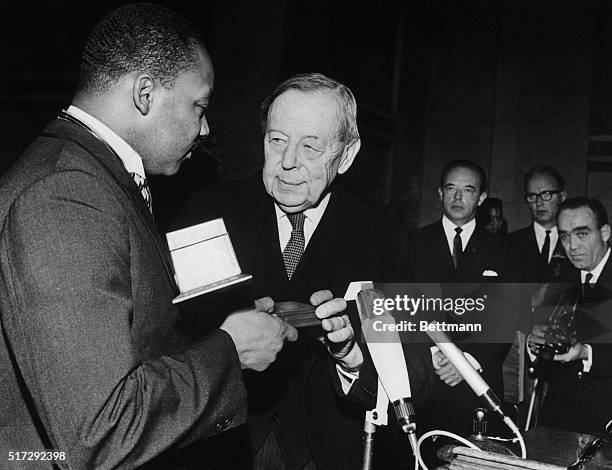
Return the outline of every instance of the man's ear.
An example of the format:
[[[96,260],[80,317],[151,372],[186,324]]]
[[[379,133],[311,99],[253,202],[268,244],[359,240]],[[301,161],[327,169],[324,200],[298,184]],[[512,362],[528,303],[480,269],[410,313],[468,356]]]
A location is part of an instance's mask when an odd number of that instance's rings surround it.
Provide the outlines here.
[[[487,193],[486,191],[482,193],[481,193],[479,197],[478,204],[479,207],[484,201],[487,197]]]
[[[153,78],[148,73],[139,73],[134,79],[132,89],[132,94],[134,105],[142,115],[146,116],[151,109],[153,98],[153,91],[155,90],[156,84]]]
[[[355,140],[345,148],[339,164],[338,170],[338,174],[343,174],[349,169],[352,164],[354,160],[356,155],[360,149],[361,145],[360,139],[359,138]]]
[[[560,194],[560,196],[561,202],[565,201],[567,194],[565,190],[563,190]]]
[[[603,240],[606,244],[609,242],[611,235],[611,228],[609,224],[604,224],[600,229],[601,235]]]

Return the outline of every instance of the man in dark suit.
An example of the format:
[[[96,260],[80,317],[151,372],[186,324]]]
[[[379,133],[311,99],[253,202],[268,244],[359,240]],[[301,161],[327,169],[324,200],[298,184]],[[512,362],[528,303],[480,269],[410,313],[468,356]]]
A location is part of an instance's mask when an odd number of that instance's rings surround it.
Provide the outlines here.
[[[0,182],[0,362],[0,443],[3,469],[22,464],[14,458],[11,462],[8,451],[58,451],[56,463],[63,468],[182,468],[181,447],[243,423],[246,416],[246,397],[241,369],[264,370],[274,359],[286,339],[296,340],[297,330],[269,313],[273,307],[272,299],[260,299],[258,307],[230,314],[216,330],[190,344],[186,339],[182,321],[171,301],[177,291],[167,249],[154,224],[145,173],[174,175],[198,138],[209,133],[204,113],[213,85],[212,63],[192,23],[160,5],[136,4],[119,7],[102,20],[90,34],[83,53],[79,86],[71,106],[52,122]],[[343,310],[343,299],[328,302],[330,295],[318,292],[311,300],[320,319]],[[346,335],[341,317],[325,323],[331,348],[335,335]],[[198,468],[207,463],[200,458]]]
[[[502,280],[505,249],[503,240],[477,224],[475,219],[478,206],[485,200],[487,185],[486,174],[480,165],[468,160],[455,160],[448,163],[443,169],[438,190],[443,209],[443,216],[439,221],[416,230],[409,237],[409,281],[423,283],[451,283],[468,282],[474,283]],[[423,415],[425,428],[433,427],[445,429],[464,435],[470,435],[472,426],[473,409],[481,405],[461,376],[435,346],[432,350],[432,362],[439,379],[435,383],[434,392]],[[474,343],[459,345],[474,367],[481,370],[484,378],[498,396],[502,396],[503,388],[501,367],[509,346],[503,344]]]
[[[569,332],[570,347],[567,352],[554,355],[553,360],[549,363],[544,376],[548,383],[548,391],[543,403],[539,421],[541,425],[579,432],[595,434],[603,432],[605,426],[612,418],[612,348],[610,342],[610,308],[612,297],[612,263],[609,245],[611,231],[606,210],[599,201],[582,197],[569,198],[560,205],[557,221],[559,237],[569,259],[577,269],[563,280],[574,285],[567,291],[578,303],[575,313],[574,336]],[[536,324],[527,339],[531,359],[539,353],[544,344],[551,343],[551,330],[549,324]]]
[[[526,173],[524,179],[525,199],[528,204],[532,220],[531,224],[510,234],[508,242],[508,257],[510,276],[510,280],[514,282],[537,283],[545,282],[558,275],[562,265],[562,258],[563,254],[558,238],[556,220],[559,207],[566,197],[565,186],[565,181],[558,171],[550,165],[541,164],[535,166]]]
[[[351,281],[399,280],[405,261],[402,237],[380,214],[335,183],[336,175],[348,171],[361,145],[356,122],[356,102],[350,90],[336,81],[319,74],[304,74],[287,79],[263,102],[262,109],[265,161],[262,178],[227,185],[215,191],[216,197],[197,195],[179,223],[183,225],[223,216],[242,270],[253,275],[253,297],[270,296],[277,300],[307,301],[312,292],[327,288],[336,296],[343,296]],[[369,361],[363,362],[364,351],[350,336],[342,347],[327,344],[327,349],[304,333],[293,348],[285,348],[276,364],[263,374],[248,380],[250,449],[253,454],[253,469],[353,469],[361,465],[361,438],[365,410],[375,406],[376,376]],[[418,406],[428,394],[429,379],[418,354],[408,356],[413,395]]]

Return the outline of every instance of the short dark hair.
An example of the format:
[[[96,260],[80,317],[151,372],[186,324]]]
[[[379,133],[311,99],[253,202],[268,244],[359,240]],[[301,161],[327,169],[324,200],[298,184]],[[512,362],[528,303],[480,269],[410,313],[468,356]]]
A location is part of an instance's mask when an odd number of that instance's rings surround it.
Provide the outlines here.
[[[531,179],[538,175],[547,175],[551,177],[556,181],[558,188],[555,188],[561,191],[565,190],[565,180],[558,171],[552,166],[548,164],[538,164],[532,168],[525,174],[524,179],[524,187],[526,192],[527,186]]]
[[[448,162],[443,169],[440,178],[440,186],[441,190],[444,186],[447,175],[453,170],[457,168],[463,168],[468,169],[474,171],[478,175],[479,179],[479,192],[482,193],[487,190],[487,179],[486,174],[483,168],[478,164],[470,160],[464,159],[459,159]]]
[[[339,116],[339,140],[344,143],[347,144],[359,139],[359,135],[356,118],[357,114],[357,107],[355,97],[349,88],[345,85],[331,78],[319,73],[306,73],[293,76],[287,79],[277,86],[274,90],[263,102],[260,109],[260,118],[263,131],[265,133],[267,129],[267,122],[269,109],[273,101],[283,93],[291,89],[300,91],[305,93],[321,91],[330,91],[338,98],[340,106],[341,116]]]
[[[600,228],[604,225],[609,224],[607,211],[600,201],[592,198],[582,197],[573,197],[567,199],[560,204],[557,218],[563,210],[578,209],[584,207],[586,207],[590,209],[595,216],[597,228]]]
[[[500,212],[500,216],[503,216],[503,203],[500,198],[492,197],[487,197],[483,202],[480,207],[482,207],[487,210],[496,209]]]
[[[158,79],[164,88],[172,88],[179,73],[194,67],[197,59],[197,46],[205,47],[201,36],[194,24],[174,11],[160,5],[149,3],[131,3],[117,8],[105,16],[92,30],[87,39],[82,56],[79,75],[78,91],[95,92],[106,91],[124,75],[137,71],[148,72]]]
[[[485,225],[490,221],[490,213],[491,209],[498,209],[500,217],[503,217],[503,205],[502,201],[498,198],[492,197],[487,197],[483,202],[477,209],[477,213],[476,217],[477,223]]]

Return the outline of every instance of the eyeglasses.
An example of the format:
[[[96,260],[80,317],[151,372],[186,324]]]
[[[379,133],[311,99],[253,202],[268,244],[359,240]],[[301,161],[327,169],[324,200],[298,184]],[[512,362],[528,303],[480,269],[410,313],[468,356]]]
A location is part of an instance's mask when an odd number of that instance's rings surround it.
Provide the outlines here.
[[[543,201],[550,201],[554,195],[562,192],[562,190],[548,190],[538,193],[529,193],[525,194],[525,200],[529,203],[535,203],[538,197]]]

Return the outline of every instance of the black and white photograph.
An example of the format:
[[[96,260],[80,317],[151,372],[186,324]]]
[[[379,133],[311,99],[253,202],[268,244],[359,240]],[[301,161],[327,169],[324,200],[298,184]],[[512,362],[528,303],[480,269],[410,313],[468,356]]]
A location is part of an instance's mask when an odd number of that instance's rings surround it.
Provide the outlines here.
[[[175,0],[0,0],[0,429],[0,469],[319,470],[612,469],[612,116],[612,3],[605,0]]]

